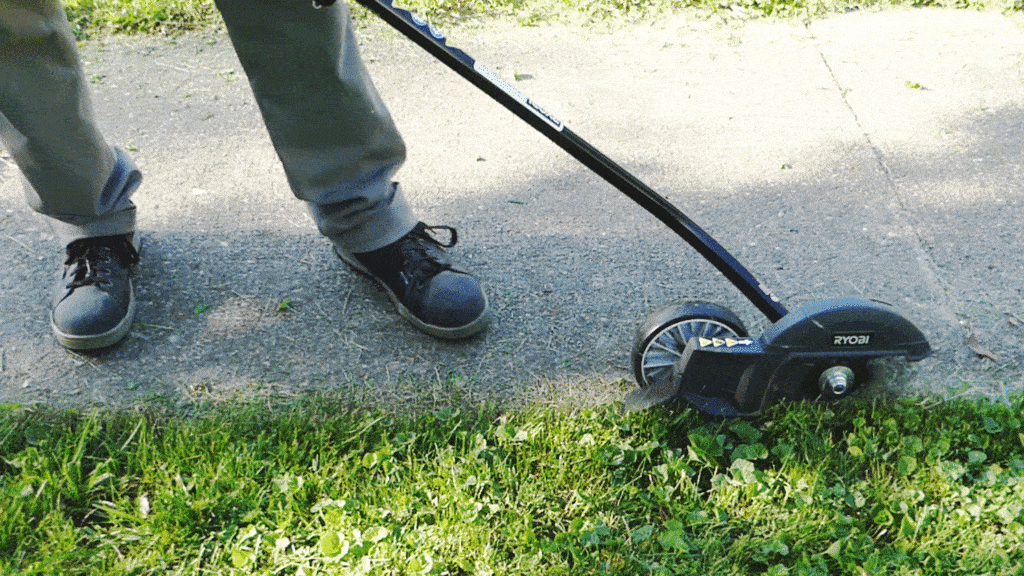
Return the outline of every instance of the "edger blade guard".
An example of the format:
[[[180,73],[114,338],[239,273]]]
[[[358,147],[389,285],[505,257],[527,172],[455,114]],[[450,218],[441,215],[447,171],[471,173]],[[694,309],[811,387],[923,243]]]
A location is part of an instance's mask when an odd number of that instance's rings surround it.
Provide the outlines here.
[[[705,413],[728,417],[756,415],[771,404],[787,401],[816,400],[833,400],[847,396],[871,378],[872,361],[885,358],[901,358],[911,361],[921,360],[932,352],[924,335],[890,305],[875,300],[844,298],[816,302],[793,311],[766,330],[760,338],[724,339],[691,338],[682,356],[676,364],[672,376],[678,397],[693,404]]]

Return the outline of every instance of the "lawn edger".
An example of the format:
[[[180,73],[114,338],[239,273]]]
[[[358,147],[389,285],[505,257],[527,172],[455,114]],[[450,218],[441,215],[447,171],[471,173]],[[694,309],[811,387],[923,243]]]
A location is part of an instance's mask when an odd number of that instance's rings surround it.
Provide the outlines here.
[[[581,138],[527,96],[457,48],[447,45],[445,36],[432,24],[387,0],[358,0],[359,3],[537,130],[668,226],[724,275],[772,323],[761,336],[751,337],[737,315],[724,307],[707,301],[669,304],[652,312],[639,328],[631,355],[632,369],[639,388],[627,396],[624,404],[631,409],[642,409],[668,401],[687,401],[706,415],[724,417],[754,416],[775,402],[809,400],[833,400],[846,397],[870,379],[875,361],[889,359],[920,361],[932,352],[923,333],[886,302],[863,298],[835,298],[813,302],[790,311],[713,238],[667,200]],[[315,5],[332,5],[335,0],[313,0]]]

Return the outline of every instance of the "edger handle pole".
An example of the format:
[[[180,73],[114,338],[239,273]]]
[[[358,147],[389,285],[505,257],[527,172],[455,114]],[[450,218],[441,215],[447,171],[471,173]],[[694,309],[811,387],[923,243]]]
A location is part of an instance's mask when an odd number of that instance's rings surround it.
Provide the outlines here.
[[[771,322],[775,322],[788,313],[785,307],[745,268],[714,239],[671,203],[566,127],[523,94],[459,49],[447,45],[444,35],[431,25],[408,11],[394,6],[391,0],[358,0],[359,3],[537,130],[664,223],[686,241],[714,266],[748,298]]]

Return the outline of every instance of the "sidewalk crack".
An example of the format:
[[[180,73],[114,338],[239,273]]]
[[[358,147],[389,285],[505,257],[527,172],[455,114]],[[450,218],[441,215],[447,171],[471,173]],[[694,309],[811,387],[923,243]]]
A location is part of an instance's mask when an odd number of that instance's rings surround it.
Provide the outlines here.
[[[961,311],[953,294],[956,290],[942,275],[938,265],[931,256],[927,247],[928,243],[921,231],[911,210],[900,193],[898,185],[881,149],[873,140],[847,96],[849,89],[843,86],[817,38],[808,23],[805,27],[842,101],[871,151],[884,177],[895,205],[891,211],[899,226],[909,231],[914,239],[913,248],[926,284],[932,292],[936,310],[941,314],[943,322],[951,328],[954,334],[962,334],[960,349],[953,351],[954,360],[958,365],[962,365],[960,357],[965,349],[967,340],[973,333],[966,314]]]

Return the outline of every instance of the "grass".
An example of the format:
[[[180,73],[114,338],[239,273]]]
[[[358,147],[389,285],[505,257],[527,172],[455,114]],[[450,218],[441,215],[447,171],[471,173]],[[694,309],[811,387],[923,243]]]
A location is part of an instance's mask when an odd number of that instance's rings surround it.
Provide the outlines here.
[[[903,6],[930,6],[1011,11],[1024,11],[1024,0],[732,0],[725,2],[718,0],[407,0],[398,3],[439,24],[479,17],[498,16],[511,19],[525,25],[533,25],[544,21],[609,22],[652,19],[661,15],[689,8],[695,8],[714,12],[738,7],[747,14],[808,19],[849,9]],[[147,33],[172,34],[185,31],[223,27],[223,23],[212,0],[65,0],[64,4],[73,27],[79,38],[112,33]],[[355,12],[357,17],[371,17],[358,8]]]
[[[414,418],[366,414],[324,398],[271,409],[258,402],[207,407],[187,413],[169,410],[79,412],[6,408],[0,432],[0,573],[26,575],[434,574],[811,575],[840,574],[1019,575],[1024,557],[1024,435],[1021,399],[1008,406],[961,400],[928,404],[909,401],[785,406],[754,422],[702,423],[693,412],[660,410],[624,415],[610,408],[572,412],[539,410],[505,414],[447,409]]]
[[[119,33],[123,34],[142,33],[156,33],[169,34],[191,30],[220,27],[224,24],[212,0],[64,0],[63,4],[73,29],[80,39],[98,34]]]

